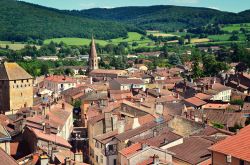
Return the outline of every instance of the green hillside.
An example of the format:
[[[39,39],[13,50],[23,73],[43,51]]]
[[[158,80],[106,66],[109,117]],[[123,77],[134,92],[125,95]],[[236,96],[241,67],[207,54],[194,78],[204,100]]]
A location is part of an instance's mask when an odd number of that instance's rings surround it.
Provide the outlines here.
[[[109,9],[98,8],[80,11],[74,10],[75,11],[59,10],[14,0],[0,0],[0,40],[11,41],[26,41],[30,39],[41,39],[43,40],[51,38],[91,38],[92,32],[96,38],[102,40],[108,40],[116,38],[122,38],[126,37],[128,32],[138,32],[142,34],[146,34],[146,30],[159,30],[164,32],[178,30],[182,28],[189,28],[202,26],[211,23],[229,24],[250,22],[250,10],[239,13],[232,13],[206,8],[170,6],[129,7],[124,7]]]
[[[209,23],[222,23],[226,24],[231,23],[237,23],[250,22],[250,12],[247,11],[239,13],[235,13],[225,12],[208,8],[187,7],[173,6],[151,6],[149,7],[123,7],[110,9],[94,8],[96,9],[82,10],[81,12],[77,11],[73,11],[70,13],[77,15],[83,16],[96,19],[112,20],[115,21],[124,22],[135,25],[146,30],[174,30],[182,28],[187,28],[201,26],[206,25]]]
[[[93,32],[96,37],[102,39],[108,39],[113,38],[122,37],[126,36],[127,32],[125,26],[115,22],[111,21],[103,21],[90,19],[83,17],[72,16],[64,11],[62,11],[50,8],[42,7],[41,6],[13,0],[0,0],[0,40],[5,40],[26,41],[29,37],[35,39],[41,39],[65,37],[71,37],[90,38]]]

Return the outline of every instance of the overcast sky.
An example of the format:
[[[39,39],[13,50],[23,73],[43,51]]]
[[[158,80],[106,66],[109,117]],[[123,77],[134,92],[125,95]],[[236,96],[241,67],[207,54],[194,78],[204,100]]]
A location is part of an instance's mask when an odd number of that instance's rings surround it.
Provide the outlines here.
[[[221,10],[225,11],[238,12],[250,9],[250,0],[22,0],[24,1],[42,5],[59,9],[78,9],[78,10],[82,9],[86,9],[98,7],[105,8],[110,8],[124,6],[140,6],[161,5],[173,5],[184,6],[205,7],[212,8]]]

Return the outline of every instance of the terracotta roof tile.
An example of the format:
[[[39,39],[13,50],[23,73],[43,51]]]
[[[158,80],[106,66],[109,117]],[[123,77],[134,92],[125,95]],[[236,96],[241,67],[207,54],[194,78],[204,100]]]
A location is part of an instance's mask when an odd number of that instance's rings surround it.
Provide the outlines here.
[[[149,123],[155,120],[155,117],[153,115],[149,114],[142,116],[138,118],[140,125],[145,125],[143,124]]]
[[[0,147],[0,156],[1,162],[5,165],[18,165],[18,163],[10,156]]]
[[[188,137],[190,138],[185,138],[183,143],[179,145],[169,148],[168,150],[176,154],[172,157],[182,160],[191,164],[199,164],[199,163],[211,158],[211,154],[208,150],[207,148],[211,146],[213,143],[212,141],[199,137]]]
[[[71,146],[68,142],[68,141],[59,136],[58,136],[54,134],[46,134],[42,131],[37,129],[31,128],[27,128],[30,129],[33,133],[34,131],[34,133],[38,139],[44,140],[46,141],[55,142],[59,145],[61,145],[68,148],[71,148]],[[56,142],[55,140],[56,138]]]
[[[148,145],[157,147],[161,147],[165,145],[175,141],[182,138],[182,136],[176,134],[170,131],[166,131],[166,133],[164,130],[164,132],[157,136],[141,141],[139,142],[144,143],[146,143]]]
[[[250,140],[249,142],[250,136],[250,126],[246,126],[245,128],[241,129],[239,133],[236,135],[229,137],[224,140],[221,141],[209,148],[209,150],[216,152],[222,153],[226,155],[230,155],[233,157],[247,161],[250,161],[250,149],[249,151],[250,145]]]
[[[109,70],[101,69],[96,69],[90,72],[91,75],[96,74],[113,74],[117,75],[127,73],[127,71],[123,70],[115,70],[107,69]]]
[[[122,155],[126,157],[133,154],[142,149],[142,144],[140,143],[137,143],[133,144],[130,146],[121,150],[122,151],[119,151]]]
[[[206,103],[206,102],[200,99],[195,97],[192,97],[184,100],[189,103],[198,107],[199,106],[205,105]]]
[[[51,75],[53,76],[46,77],[45,80],[48,81],[59,83],[76,83],[76,80],[70,77],[65,76],[61,75]]]
[[[194,96],[202,100],[208,100],[212,98],[212,96],[202,93],[198,93]]]
[[[115,81],[121,84],[144,84],[144,82],[140,79],[132,79],[122,78],[119,78],[112,80]]]

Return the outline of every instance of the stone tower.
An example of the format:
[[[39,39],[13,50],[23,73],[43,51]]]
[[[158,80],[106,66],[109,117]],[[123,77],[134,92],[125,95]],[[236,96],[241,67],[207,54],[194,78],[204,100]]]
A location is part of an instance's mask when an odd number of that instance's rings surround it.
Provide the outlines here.
[[[10,114],[14,114],[21,108],[28,107],[32,107],[33,105],[33,77],[30,75],[22,68],[16,63],[3,63],[5,64],[0,64],[0,111],[1,113],[5,113],[6,115]]]
[[[99,69],[98,64],[98,58],[97,54],[96,49],[94,38],[92,35],[91,47],[89,55],[89,69],[88,67],[89,71],[90,71],[94,70]]]

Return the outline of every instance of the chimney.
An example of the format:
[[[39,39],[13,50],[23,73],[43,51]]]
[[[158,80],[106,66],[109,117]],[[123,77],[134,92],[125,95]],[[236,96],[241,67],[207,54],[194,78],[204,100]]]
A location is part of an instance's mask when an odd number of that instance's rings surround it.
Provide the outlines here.
[[[65,105],[66,104],[62,103],[62,109],[65,110]]]
[[[138,118],[134,118],[132,128],[133,129],[140,127],[140,124]]]
[[[66,157],[65,160],[65,165],[70,165],[71,163],[71,159],[68,157]]]
[[[125,121],[124,120],[120,120],[119,122],[118,120],[118,134],[120,134],[124,132],[125,130]]]
[[[161,92],[160,88],[158,88],[156,89],[158,94],[162,93]]]
[[[142,145],[142,149],[146,149],[144,148],[148,147],[148,145],[144,143]]]
[[[75,153],[74,154],[74,161],[82,163],[83,161],[83,153],[81,152],[77,152]]]
[[[194,115],[195,122],[198,122],[199,120],[198,116],[196,115]]]
[[[45,133],[46,129],[45,128],[45,122],[43,122],[42,125],[44,133]]]
[[[157,130],[153,130],[153,137],[156,137],[157,135]]]
[[[203,123],[207,124],[207,117],[205,113],[202,115],[202,119]]]
[[[187,108],[185,104],[183,106],[182,113],[185,114],[186,113],[187,115]]]
[[[191,77],[190,82],[193,83],[193,79]]]
[[[203,85],[201,88],[201,92],[204,93],[205,91],[205,87]]]
[[[179,99],[180,99],[180,97],[179,93],[177,93],[176,98]]]
[[[190,110],[190,117],[193,121],[195,118],[193,109],[191,112]]]
[[[49,161],[49,157],[46,155],[41,155],[40,158],[40,165],[48,165]]]
[[[209,85],[207,83],[206,87],[206,90],[209,90]]]
[[[92,86],[93,82],[93,79],[91,75],[90,79],[90,83]]]
[[[240,79],[238,77],[237,82],[237,87],[239,87],[240,83]]]
[[[51,128],[49,123],[45,123],[45,134],[50,134],[51,132]]]
[[[159,165],[159,156],[158,155],[154,155],[153,158],[153,164],[155,165]]]

